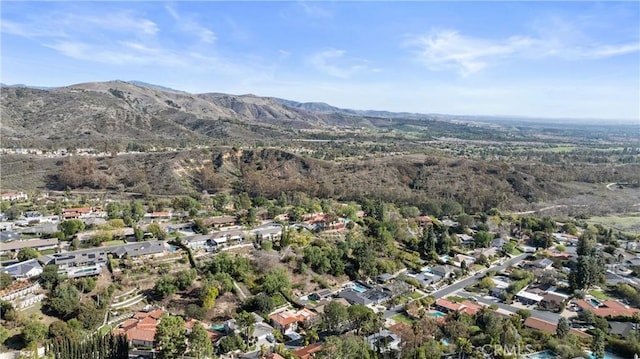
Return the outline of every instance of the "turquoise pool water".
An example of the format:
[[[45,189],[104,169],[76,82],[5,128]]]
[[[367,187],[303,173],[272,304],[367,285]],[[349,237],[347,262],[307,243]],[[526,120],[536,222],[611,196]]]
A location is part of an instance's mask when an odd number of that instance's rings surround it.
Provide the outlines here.
[[[224,332],[223,331],[225,330],[225,326],[220,324],[212,324],[211,327],[211,329],[218,331]]]
[[[439,311],[436,311],[432,313],[429,313],[429,316],[434,317],[440,318],[442,317],[446,317],[446,314]]]
[[[530,354],[527,355],[526,358],[531,359],[553,359],[557,358],[557,356],[553,351],[549,350],[545,350],[545,351],[538,352]]]
[[[354,291],[361,293],[365,292],[368,289],[364,287],[356,284],[354,284],[352,288],[353,288]]]
[[[597,308],[598,307],[600,306],[600,302],[598,300],[594,299],[590,299],[590,304]]]

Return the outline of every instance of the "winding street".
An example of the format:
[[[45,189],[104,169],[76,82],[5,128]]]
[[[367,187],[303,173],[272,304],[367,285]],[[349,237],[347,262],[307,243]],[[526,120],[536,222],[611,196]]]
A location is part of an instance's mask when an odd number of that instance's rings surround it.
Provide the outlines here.
[[[449,296],[472,284],[479,278],[479,274],[483,274],[489,270],[500,271],[509,267],[517,264],[527,257],[530,253],[525,253],[512,258],[497,266],[493,266],[475,273],[475,274],[446,287],[433,292],[430,294],[437,299]],[[522,309],[507,304],[496,302],[492,299],[488,299],[469,293],[463,292],[463,296],[467,296],[472,295],[477,298],[478,302],[488,305],[494,304],[500,308],[508,311],[514,313],[519,309]],[[554,323],[558,322],[560,315],[551,312],[528,309],[531,313],[532,317],[547,321]],[[398,305],[389,309],[384,312],[384,318],[389,318],[395,315],[403,312],[404,305]]]

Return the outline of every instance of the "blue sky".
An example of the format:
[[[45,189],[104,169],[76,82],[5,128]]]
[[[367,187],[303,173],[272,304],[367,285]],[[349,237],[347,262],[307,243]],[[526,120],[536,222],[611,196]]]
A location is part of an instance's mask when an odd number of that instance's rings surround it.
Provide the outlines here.
[[[1,82],[11,84],[61,86],[90,81],[138,80],[195,93],[212,92],[274,96],[304,102],[319,101],[346,108],[472,115],[507,115],[562,118],[640,119],[640,2],[224,2],[25,2],[1,1]]]

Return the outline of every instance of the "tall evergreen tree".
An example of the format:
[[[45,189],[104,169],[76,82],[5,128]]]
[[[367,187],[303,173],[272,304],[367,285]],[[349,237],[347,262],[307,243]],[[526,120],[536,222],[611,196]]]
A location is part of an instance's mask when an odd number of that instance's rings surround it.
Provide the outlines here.
[[[201,359],[210,357],[213,352],[213,348],[212,343],[208,335],[206,330],[202,324],[196,323],[193,328],[189,336],[189,354],[197,359]]]
[[[156,345],[160,347],[158,354],[158,359],[173,359],[184,353],[186,348],[185,337],[186,332],[184,320],[180,317],[165,314],[160,320],[157,326],[156,333],[154,339]]]

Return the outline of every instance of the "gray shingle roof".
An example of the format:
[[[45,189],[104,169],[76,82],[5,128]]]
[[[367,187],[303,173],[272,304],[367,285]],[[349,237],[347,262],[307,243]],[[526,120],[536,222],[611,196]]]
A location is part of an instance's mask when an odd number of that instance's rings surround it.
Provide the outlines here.
[[[7,273],[13,277],[23,277],[30,271],[35,268],[41,270],[43,269],[39,262],[35,259],[32,259],[27,261],[22,262],[2,268],[1,271]]]
[[[357,304],[368,305],[372,303],[373,301],[366,297],[362,296],[362,294],[350,289],[347,289],[340,292],[339,297],[346,299],[348,301],[353,304]]]

